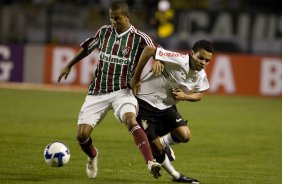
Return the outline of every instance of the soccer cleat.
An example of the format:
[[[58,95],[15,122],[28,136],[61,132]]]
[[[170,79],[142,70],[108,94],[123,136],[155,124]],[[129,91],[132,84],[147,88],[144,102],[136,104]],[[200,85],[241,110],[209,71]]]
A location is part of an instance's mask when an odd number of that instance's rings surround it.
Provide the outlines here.
[[[174,153],[174,152],[171,147],[167,146],[164,148],[164,151],[168,157],[170,161],[174,161],[176,158],[175,154]]]
[[[175,182],[189,183],[194,184],[200,184],[198,180],[193,178],[188,177],[182,174],[179,175],[181,176],[177,179],[175,178],[171,179]]]
[[[98,166],[97,168],[98,156],[98,150],[97,152],[97,156],[96,154],[95,158],[92,158],[88,157],[87,160],[86,168],[86,172],[89,178],[95,178],[97,176]]]
[[[158,178],[162,175],[160,173],[161,167],[161,165],[155,161],[148,161],[148,165],[147,163],[148,168],[150,171],[150,173],[155,177],[153,178]]]

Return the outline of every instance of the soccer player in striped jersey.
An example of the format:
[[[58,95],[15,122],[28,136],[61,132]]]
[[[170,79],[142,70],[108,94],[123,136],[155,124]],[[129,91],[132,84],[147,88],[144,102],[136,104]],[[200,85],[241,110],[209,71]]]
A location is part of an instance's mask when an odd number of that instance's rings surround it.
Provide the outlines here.
[[[155,161],[147,138],[145,133],[136,121],[137,101],[133,94],[129,84],[131,75],[137,64],[139,58],[145,46],[154,46],[152,39],[143,32],[137,29],[130,23],[129,16],[129,6],[123,1],[115,1],[110,5],[109,14],[111,25],[106,25],[101,27],[94,36],[89,38],[81,44],[81,48],[76,55],[62,70],[58,78],[58,83],[62,78],[66,79],[71,70],[72,66],[91,53],[94,49],[98,49],[99,54],[99,58],[96,70],[92,82],[90,83],[87,96],[79,114],[78,120],[77,139],[82,149],[88,157],[86,167],[86,171],[89,178],[95,178],[97,174],[97,169],[98,149],[93,145],[91,135],[93,130],[111,108],[117,118],[126,125],[127,129],[132,135],[135,142],[144,158],[148,168],[155,178],[159,178],[161,165]]]
[[[164,150],[170,145],[188,142],[191,137],[190,131],[186,121],[183,118],[178,112],[176,106],[175,106],[178,101],[188,101],[193,102],[201,100],[203,96],[203,92],[209,88],[207,76],[204,69],[209,63],[212,58],[213,48],[212,44],[208,41],[204,40],[200,40],[195,43],[190,54],[185,55],[160,48],[146,46],[140,58],[134,75],[131,80],[131,86],[139,104],[139,110],[137,120],[140,125],[145,131],[150,142],[153,154],[156,159],[171,176],[174,181],[179,182],[198,184],[200,182],[193,178],[189,178],[175,170]],[[153,72],[148,73],[143,79],[140,79],[141,73],[147,61],[150,57],[154,57],[154,60],[162,61],[164,68],[161,75],[153,75]]]

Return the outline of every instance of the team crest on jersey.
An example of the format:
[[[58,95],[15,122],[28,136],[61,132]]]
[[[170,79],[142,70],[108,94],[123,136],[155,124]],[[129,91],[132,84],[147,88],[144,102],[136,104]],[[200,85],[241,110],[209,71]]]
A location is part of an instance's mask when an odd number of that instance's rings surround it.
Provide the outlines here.
[[[147,120],[142,119],[141,122],[143,128],[145,131],[148,127],[148,125]]]
[[[126,47],[122,49],[122,52],[123,56],[128,56],[128,55],[130,51],[130,47]]]

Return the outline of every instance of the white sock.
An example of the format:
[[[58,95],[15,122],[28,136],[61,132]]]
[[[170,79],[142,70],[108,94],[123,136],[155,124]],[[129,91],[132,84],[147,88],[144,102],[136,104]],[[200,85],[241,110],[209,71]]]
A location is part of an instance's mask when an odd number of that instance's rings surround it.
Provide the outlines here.
[[[160,137],[160,141],[162,145],[163,149],[164,148],[171,145],[179,144],[179,142],[177,142],[173,141],[172,137],[170,133],[167,134],[162,137]]]
[[[177,179],[179,179],[180,175],[180,173],[175,170],[175,169],[169,160],[167,156],[168,155],[165,155],[165,159],[161,164],[164,169],[165,171],[166,169],[166,172],[174,178]]]

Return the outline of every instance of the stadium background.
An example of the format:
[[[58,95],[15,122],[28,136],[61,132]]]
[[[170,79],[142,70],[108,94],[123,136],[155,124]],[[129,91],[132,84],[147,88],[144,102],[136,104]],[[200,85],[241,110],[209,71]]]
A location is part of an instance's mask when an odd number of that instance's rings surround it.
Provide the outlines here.
[[[210,93],[219,94],[235,94],[269,96],[282,96],[282,90],[282,17],[279,9],[280,1],[226,0],[185,0],[160,1],[154,0],[128,0],[132,10],[132,23],[137,27],[146,32],[164,47],[176,51],[184,51],[190,48],[197,39],[210,39],[214,44],[216,53],[214,58],[207,70],[211,84]],[[111,0],[100,1],[96,0],[59,1],[51,0],[26,0],[22,1],[10,0],[1,0],[0,34],[0,82],[19,82],[43,84],[57,84],[56,80],[61,68],[75,53],[79,44],[88,37],[94,34],[101,25],[109,23],[107,8]],[[65,84],[85,86],[91,81],[94,69],[88,66],[96,63],[95,54],[91,57],[85,59],[86,61],[80,63]]]

